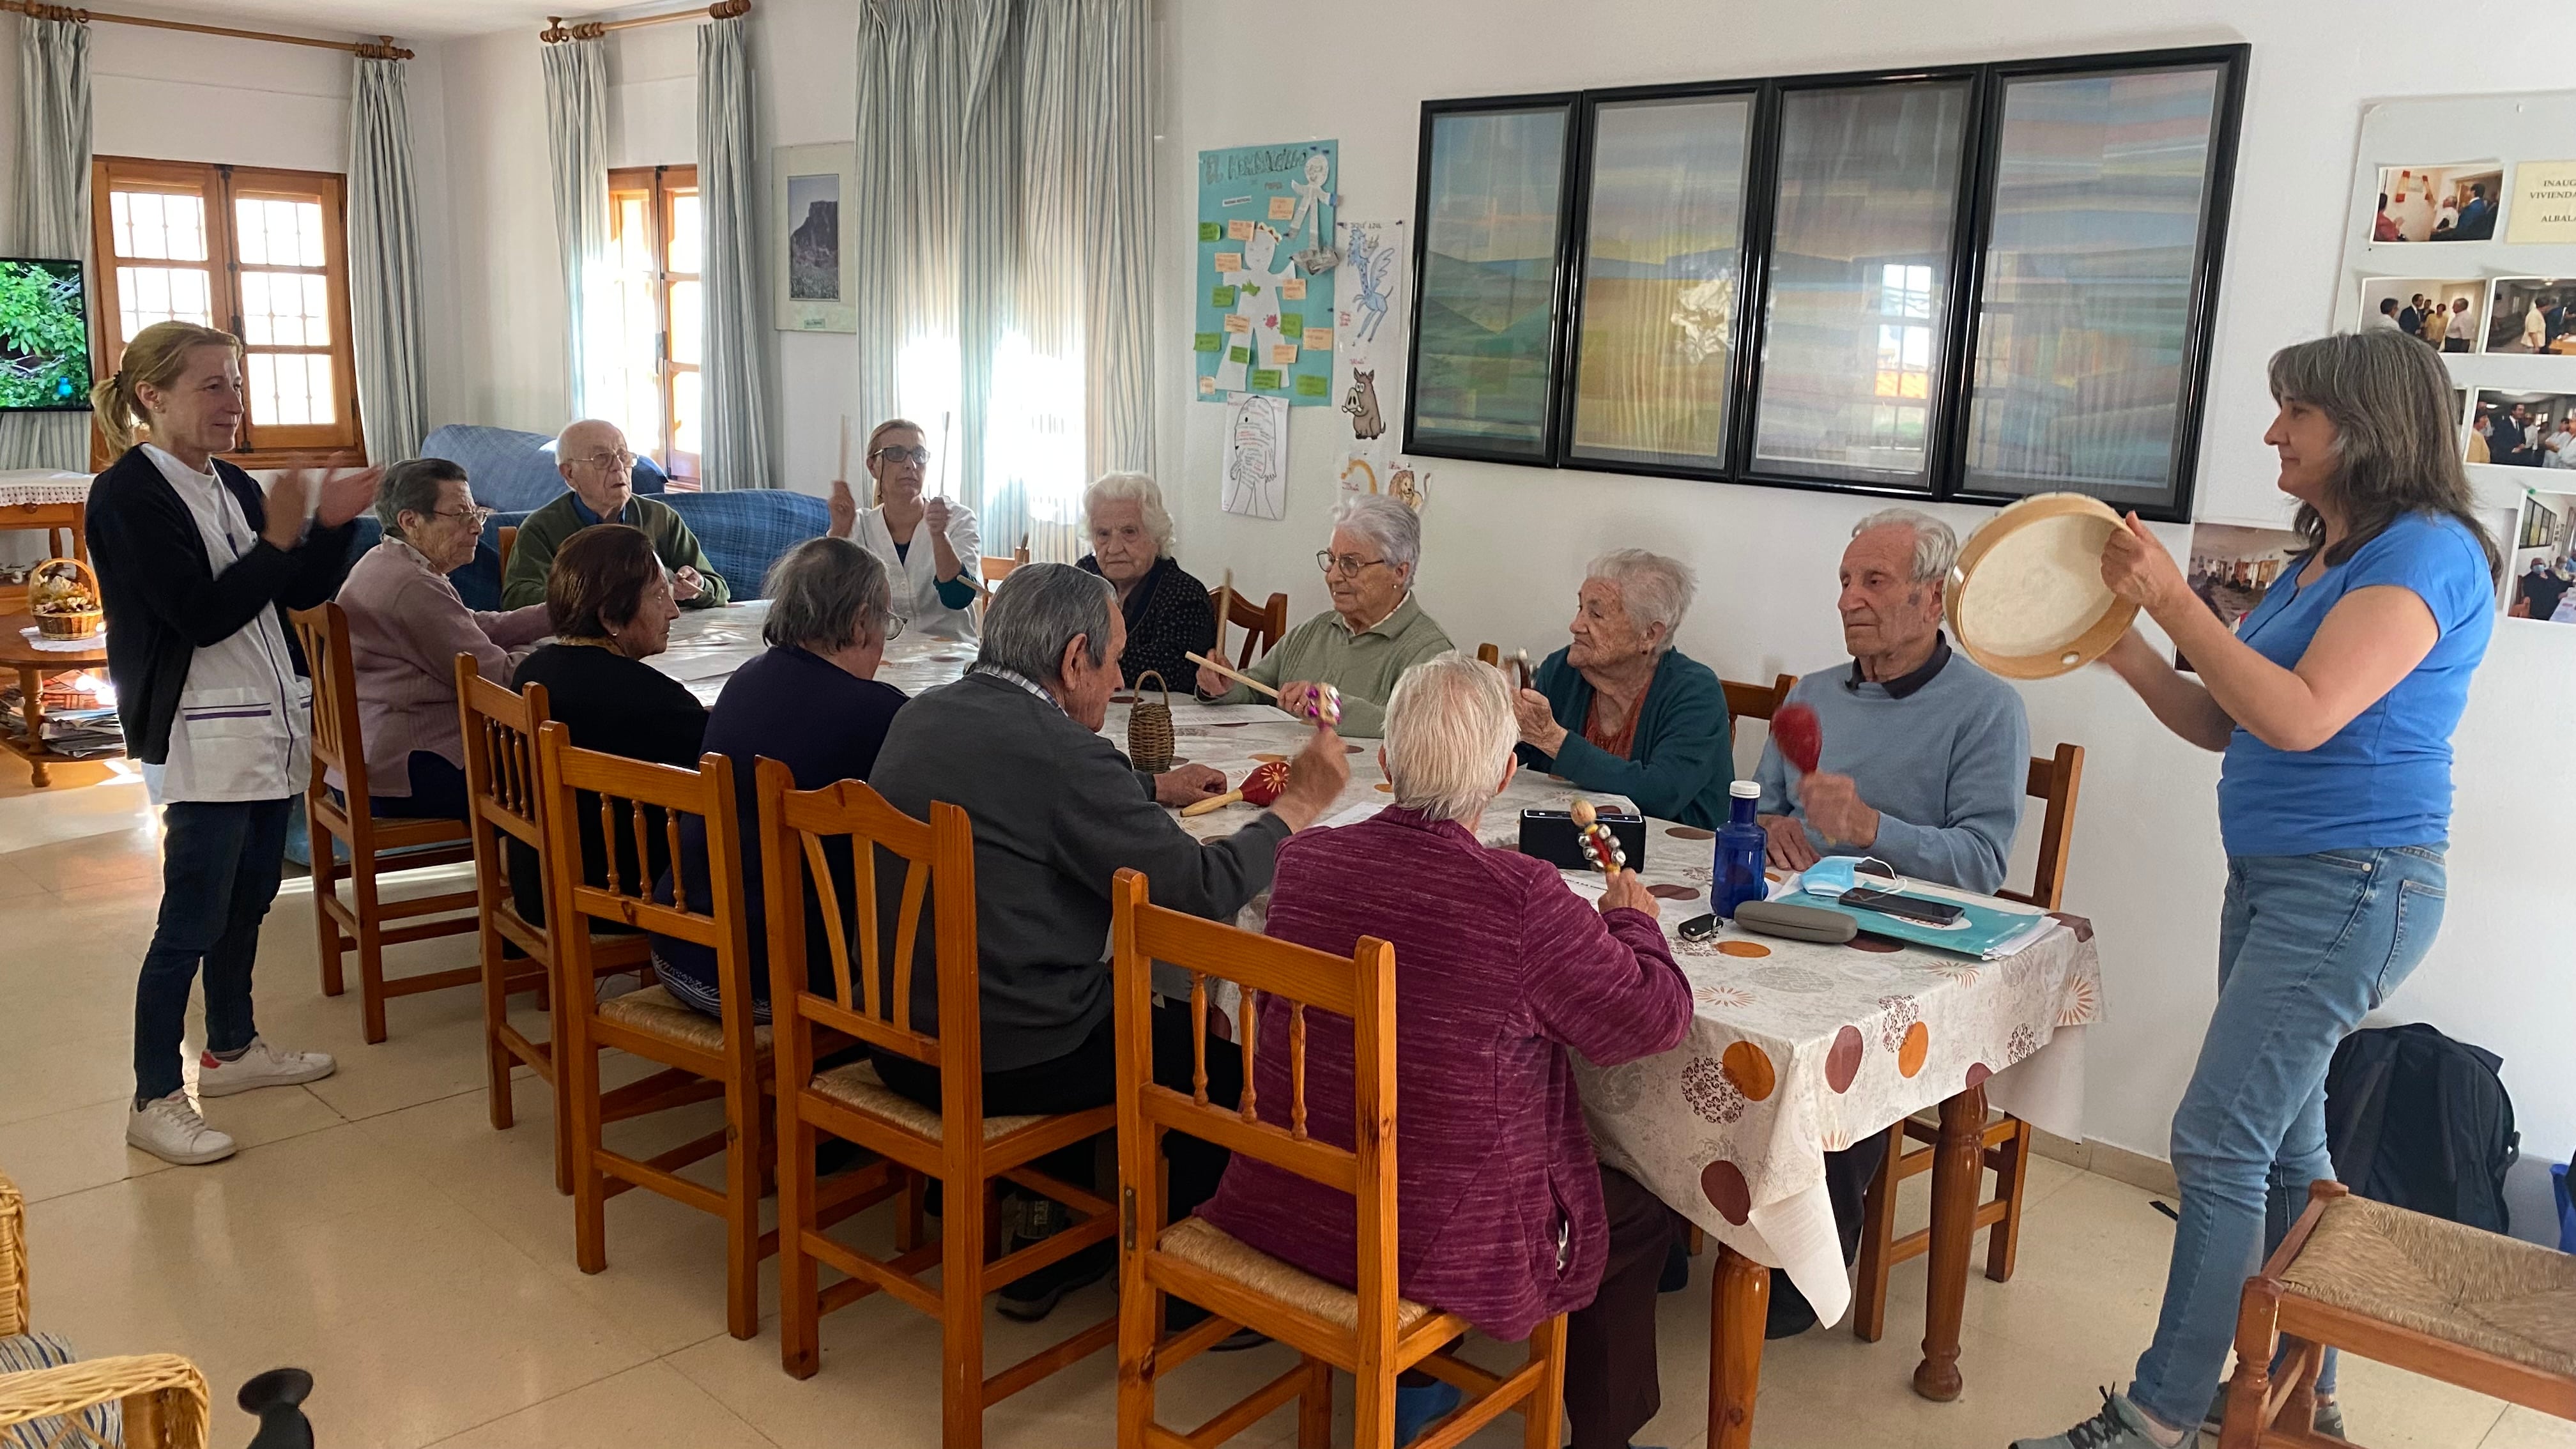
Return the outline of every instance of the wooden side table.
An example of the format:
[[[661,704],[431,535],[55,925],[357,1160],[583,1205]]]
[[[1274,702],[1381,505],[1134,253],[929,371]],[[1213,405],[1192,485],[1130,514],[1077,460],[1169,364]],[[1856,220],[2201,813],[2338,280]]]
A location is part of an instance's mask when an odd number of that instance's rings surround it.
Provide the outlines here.
[[[22,631],[33,626],[32,617],[24,612],[0,615],[0,668],[15,671],[21,694],[20,712],[27,731],[23,742],[0,732],[0,746],[24,759],[31,769],[33,786],[42,788],[50,785],[49,765],[56,760],[70,762],[74,758],[56,753],[45,745],[42,735],[44,712],[41,697],[43,681],[51,675],[105,669],[107,660],[103,647],[79,652],[38,651]]]

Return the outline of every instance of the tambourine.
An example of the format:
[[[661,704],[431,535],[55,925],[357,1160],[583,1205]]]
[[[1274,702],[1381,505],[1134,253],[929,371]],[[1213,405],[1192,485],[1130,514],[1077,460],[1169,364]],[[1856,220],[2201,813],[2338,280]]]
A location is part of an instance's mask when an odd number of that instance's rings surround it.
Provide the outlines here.
[[[1958,647],[1977,663],[2002,678],[2048,679],[2081,668],[2110,650],[2133,623],[2139,606],[2116,597],[2101,580],[2101,558],[2107,538],[2126,526],[2118,513],[2096,498],[2071,492],[2032,496],[2004,508],[1970,537],[1951,573],[1944,608]]]

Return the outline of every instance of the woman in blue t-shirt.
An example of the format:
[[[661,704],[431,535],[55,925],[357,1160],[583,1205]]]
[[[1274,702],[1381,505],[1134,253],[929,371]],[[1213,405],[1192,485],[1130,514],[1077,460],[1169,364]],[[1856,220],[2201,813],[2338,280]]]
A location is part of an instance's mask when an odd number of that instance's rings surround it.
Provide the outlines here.
[[[2174,561],[2135,518],[2105,546],[2102,577],[2119,596],[2139,602],[2199,673],[2186,678],[2133,630],[2106,660],[2174,734],[2224,756],[2218,806],[2228,872],[2220,925],[2219,1000],[2173,1128],[2171,1150],[2182,1203],[2158,1328],[2127,1395],[2109,1395],[2101,1414],[2059,1437],[2021,1441],[2015,1449],[2171,1449],[2224,1407],[2218,1391],[2243,1285],[2302,1210],[2310,1181],[2333,1176],[2324,1123],[2324,1081],[2335,1046],[2421,962],[2443,917],[2453,735],[2493,625],[2500,555],[2475,516],[2461,461],[2450,381],[2436,352],[2397,331],[2327,336],[2281,350],[2268,370],[2279,413],[2265,437],[2280,457],[2279,489],[2300,501],[2295,526],[2309,544],[2232,634],[2191,591]],[[2330,1358],[2318,1385],[2317,1430],[2342,1435]]]

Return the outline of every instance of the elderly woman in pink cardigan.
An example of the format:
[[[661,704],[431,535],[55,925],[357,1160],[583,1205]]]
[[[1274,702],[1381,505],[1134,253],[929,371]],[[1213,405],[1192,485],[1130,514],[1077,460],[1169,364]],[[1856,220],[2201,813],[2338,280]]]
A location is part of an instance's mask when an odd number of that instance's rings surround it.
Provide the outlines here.
[[[1365,934],[1393,942],[1397,964],[1399,1279],[1404,1296],[1459,1314],[1497,1339],[1516,1340],[1553,1315],[1571,1312],[1565,1397],[1576,1449],[1622,1449],[1659,1408],[1654,1331],[1656,1282],[1679,1219],[1629,1176],[1599,1163],[1581,1112],[1570,1053],[1604,1066],[1670,1050],[1685,1037],[1693,999],[1656,922],[1657,903],[1629,872],[1614,879],[1594,910],[1544,861],[1478,844],[1479,819],[1515,770],[1513,689],[1492,667],[1446,654],[1409,670],[1391,694],[1381,755],[1395,803],[1364,823],[1299,833],[1281,846],[1266,925],[1271,936],[1343,955]],[[1234,1236],[1297,1267],[1346,1285],[1355,1280],[1355,1205],[1351,1196],[1239,1157],[1200,1214]],[[1345,1146],[1351,1142],[1351,1034],[1346,1020],[1308,1015],[1308,1130]],[[1398,1387],[1397,1444],[1457,1405],[1458,1390],[1426,1380]],[[1290,1097],[1285,1057],[1271,1052],[1258,1060],[1260,1111],[1277,1116]],[[1264,1033],[1286,1040],[1286,1007],[1270,1000]]]
[[[387,471],[376,505],[384,536],[351,570],[337,598],[347,615],[373,814],[401,818],[462,818],[468,810],[453,661],[460,652],[474,655],[481,676],[505,684],[510,676],[510,650],[534,644],[551,632],[544,604],[506,612],[469,610],[446,575],[472,559],[488,511],[473,503],[464,469],[446,459],[426,458],[400,463]]]

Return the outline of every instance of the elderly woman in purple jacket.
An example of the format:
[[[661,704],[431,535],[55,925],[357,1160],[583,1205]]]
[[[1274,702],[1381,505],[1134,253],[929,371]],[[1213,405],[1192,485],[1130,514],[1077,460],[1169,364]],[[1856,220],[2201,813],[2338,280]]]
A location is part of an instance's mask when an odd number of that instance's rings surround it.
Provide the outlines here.
[[[1683,1040],[1694,1006],[1656,921],[1656,903],[1629,872],[1613,880],[1594,911],[1544,861],[1478,844],[1477,823],[1515,770],[1513,690],[1493,668],[1447,654],[1408,671],[1390,698],[1381,756],[1395,804],[1363,823],[1300,833],[1281,846],[1266,929],[1274,937],[1345,955],[1364,934],[1393,942],[1397,961],[1399,1281],[1405,1297],[1460,1314],[1492,1337],[1516,1341],[1553,1315],[1570,1312],[1566,1402],[1576,1449],[1622,1449],[1659,1408],[1654,1331],[1656,1280],[1679,1220],[1630,1177],[1599,1163],[1582,1116],[1570,1053],[1604,1066],[1666,1051]],[[1355,1202],[1350,1196],[1240,1157],[1200,1214],[1246,1243],[1339,1284],[1355,1281]],[[1308,1129],[1328,1141],[1351,1142],[1351,1037],[1347,1021],[1308,1017]],[[1458,1390],[1426,1381],[1398,1388],[1397,1444],[1457,1405]],[[1271,1053],[1257,1062],[1262,1113],[1275,1116],[1289,1097],[1288,1063]],[[1286,1006],[1272,999],[1265,1029],[1286,1033]]]

